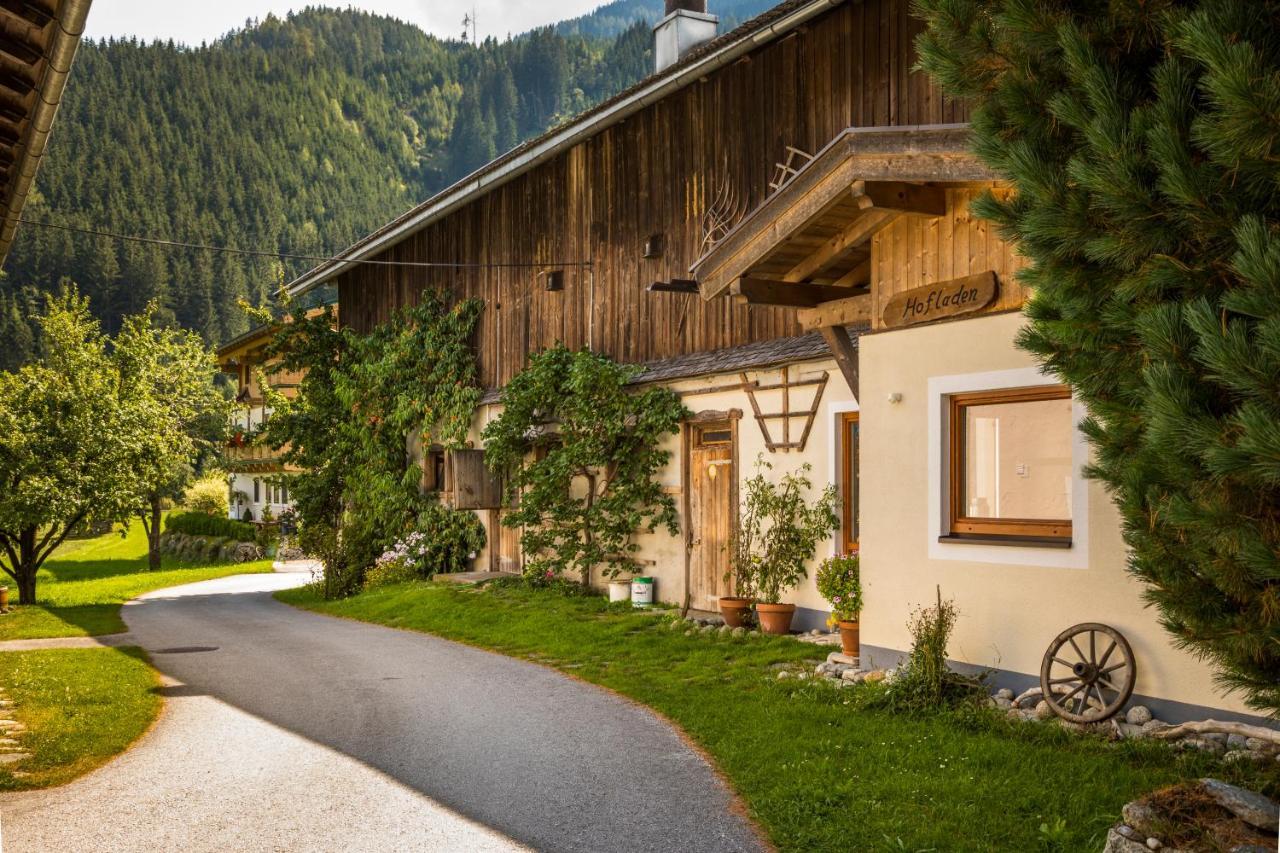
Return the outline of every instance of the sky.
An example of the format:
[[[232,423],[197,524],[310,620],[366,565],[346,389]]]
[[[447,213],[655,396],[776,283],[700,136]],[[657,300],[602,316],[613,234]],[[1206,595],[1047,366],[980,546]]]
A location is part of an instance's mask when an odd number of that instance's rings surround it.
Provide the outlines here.
[[[606,0],[409,0],[211,0],[94,0],[87,23],[87,36],[93,38],[136,36],[141,39],[172,39],[192,45],[214,39],[230,30],[242,27],[247,19],[264,17],[270,12],[280,15],[311,5],[348,6],[405,19],[438,36],[455,38],[461,35],[463,17],[475,7],[480,39],[490,35],[502,38],[545,24],[580,15],[602,5]]]

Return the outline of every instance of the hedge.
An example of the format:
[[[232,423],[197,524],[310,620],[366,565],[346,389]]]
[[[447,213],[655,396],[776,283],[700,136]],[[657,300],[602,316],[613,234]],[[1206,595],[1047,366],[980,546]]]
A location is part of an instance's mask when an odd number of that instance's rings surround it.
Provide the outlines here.
[[[194,512],[170,513],[167,519],[165,527],[166,532],[198,536],[205,536],[229,538],[237,542],[255,542],[257,531],[254,525],[217,516]]]

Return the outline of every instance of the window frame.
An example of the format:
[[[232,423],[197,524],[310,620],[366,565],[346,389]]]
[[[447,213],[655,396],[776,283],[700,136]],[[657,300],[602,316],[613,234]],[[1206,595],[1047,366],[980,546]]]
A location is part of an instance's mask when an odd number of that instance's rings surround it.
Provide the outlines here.
[[[1051,401],[1072,399],[1070,388],[1062,384],[995,389],[949,394],[946,400],[948,424],[947,457],[947,485],[946,504],[949,515],[947,537],[956,539],[1018,540],[1034,540],[1070,544],[1073,533],[1073,519],[1044,520],[1040,519],[996,519],[967,516],[966,502],[965,453],[967,443],[965,410],[972,406]]]
[[[842,503],[840,541],[843,553],[847,555],[859,554],[860,542],[856,504],[860,491],[858,480],[860,473],[860,462],[850,437],[850,424],[858,423],[860,441],[860,411],[846,411],[837,414],[840,431],[840,466],[839,473]],[[855,500],[848,499],[851,490]],[[851,531],[855,534],[851,540],[850,536]],[[851,458],[855,464],[850,464]]]

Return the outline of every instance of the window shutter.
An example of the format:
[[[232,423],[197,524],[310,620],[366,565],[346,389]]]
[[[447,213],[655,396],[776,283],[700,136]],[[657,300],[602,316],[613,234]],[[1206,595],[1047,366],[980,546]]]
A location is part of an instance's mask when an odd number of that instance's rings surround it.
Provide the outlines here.
[[[503,492],[501,479],[486,468],[484,450],[452,450],[448,457],[448,482],[454,509],[497,509],[503,506]]]

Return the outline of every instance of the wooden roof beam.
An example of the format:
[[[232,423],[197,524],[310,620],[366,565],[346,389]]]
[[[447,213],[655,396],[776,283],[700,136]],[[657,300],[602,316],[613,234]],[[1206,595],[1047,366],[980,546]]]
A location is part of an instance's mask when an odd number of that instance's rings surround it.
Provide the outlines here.
[[[849,294],[848,289],[824,285],[795,283],[759,278],[744,277],[734,282],[729,290],[737,301],[752,305],[809,308],[841,299]]]
[[[852,190],[862,206],[932,217],[945,215],[946,211],[945,189],[938,186],[895,181],[856,181]]]
[[[42,28],[48,24],[53,18],[52,13],[30,0],[0,0],[0,8],[14,16]]]
[[[832,283],[836,287],[854,288],[868,285],[870,282],[871,264],[869,257]]]
[[[33,66],[43,58],[43,50],[39,45],[28,42],[9,34],[0,31],[0,52],[27,66]]]
[[[896,211],[871,208],[867,210],[847,225],[843,231],[825,242],[814,252],[794,267],[783,277],[783,281],[798,282],[807,280],[827,266],[838,257],[854,247],[866,242],[878,231],[885,227],[898,215]]]
[[[824,303],[810,308],[803,309],[797,312],[797,319],[804,330],[812,330],[832,326],[842,327],[869,323],[872,315],[873,305],[871,294],[867,293]]]

